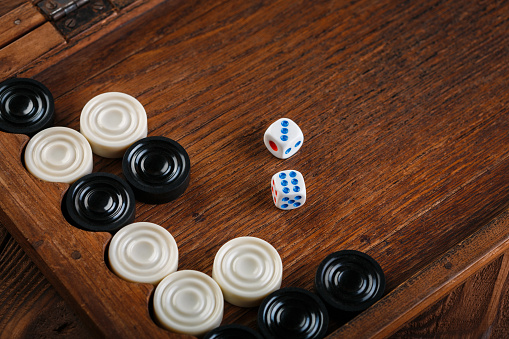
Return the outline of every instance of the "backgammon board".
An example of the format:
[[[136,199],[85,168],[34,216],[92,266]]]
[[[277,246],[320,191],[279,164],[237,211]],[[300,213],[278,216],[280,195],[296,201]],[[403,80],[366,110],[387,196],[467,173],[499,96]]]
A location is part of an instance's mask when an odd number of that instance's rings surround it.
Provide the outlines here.
[[[177,141],[188,152],[191,165],[189,187],[178,199],[160,204],[137,202],[134,221],[159,224],[173,235],[179,250],[178,270],[196,270],[211,276],[214,256],[227,241],[241,237],[259,237],[272,245],[282,258],[282,287],[299,287],[315,293],[314,280],[318,265],[328,254],[345,249],[366,252],[380,264],[387,281],[384,298],[346,324],[332,313],[327,338],[388,336],[423,309],[508,248],[509,156],[509,26],[509,4],[504,2],[430,1],[207,1],[117,0],[87,1],[64,4],[45,0],[0,4],[0,82],[13,77],[34,79],[44,84],[54,96],[55,114],[54,124],[80,131],[80,115],[88,101],[104,92],[122,92],[139,100],[147,114],[148,136],[162,136]],[[28,172],[22,159],[29,136],[0,132],[0,220],[53,285],[91,328],[104,337],[180,337],[157,324],[152,310],[154,285],[121,280],[108,266],[107,252],[113,233],[85,231],[69,224],[61,212],[62,200],[70,184],[45,182]],[[286,160],[274,157],[264,144],[264,133],[272,123],[285,117],[297,123],[305,138],[299,151]],[[276,172],[298,170],[306,182],[306,203],[292,211],[276,208],[271,195],[271,178]],[[242,324],[257,330],[257,307],[237,307],[225,301],[223,324]],[[122,160],[93,155],[93,172],[106,172],[122,177]]]

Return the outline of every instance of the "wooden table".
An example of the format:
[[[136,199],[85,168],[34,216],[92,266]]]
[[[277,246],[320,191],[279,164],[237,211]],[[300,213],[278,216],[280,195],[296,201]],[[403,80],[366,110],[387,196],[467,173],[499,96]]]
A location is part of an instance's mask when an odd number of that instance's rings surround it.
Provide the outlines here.
[[[373,256],[385,271],[388,283],[386,297],[342,328],[336,318],[330,328],[331,337],[386,336],[393,333],[419,313],[457,287],[478,270],[494,270],[496,278],[507,273],[506,259],[500,256],[508,249],[509,155],[508,113],[509,3],[501,1],[271,1],[174,1],[146,0],[120,6],[118,1],[109,14],[78,32],[61,33],[28,3],[2,4],[0,21],[9,29],[0,35],[0,81],[11,76],[30,77],[45,83],[55,96],[56,124],[79,130],[79,114],[86,101],[106,91],[120,91],[136,96],[145,107],[149,118],[149,135],[165,135],[183,144],[192,159],[191,186],[181,199],[162,206],[137,204],[136,220],[160,223],[173,234],[181,250],[179,269],[195,269],[210,274],[214,253],[228,239],[246,235],[261,237],[274,245],[281,255],[285,269],[283,286],[297,286],[312,290],[315,267],[328,253],[342,249],[357,249]],[[169,336],[152,322],[146,305],[153,286],[126,283],[111,273],[105,265],[103,251],[111,235],[79,231],[66,223],[60,213],[60,199],[68,185],[43,183],[27,173],[19,160],[26,137],[0,134],[0,220],[68,304],[64,304],[21,253],[2,227],[3,272],[11,287],[2,291],[2,312],[14,321],[1,321],[5,333],[23,333],[23,326],[15,327],[21,313],[27,327],[46,310],[58,311],[65,320],[57,330],[87,337],[89,329],[107,336]],[[309,199],[301,209],[289,212],[278,211],[270,201],[269,180],[272,174],[289,167],[304,172]],[[295,120],[304,132],[306,142],[297,155],[283,162],[269,155],[262,142],[263,133],[270,123],[283,115]],[[224,323],[239,322],[255,327],[254,311],[226,305]],[[94,169],[121,175],[120,161],[96,157]],[[66,313],[69,305],[87,325],[83,325]],[[33,306],[33,312],[20,311],[20,301]],[[502,297],[504,288],[491,289],[490,295]],[[36,295],[23,297],[20,291],[30,291]]]

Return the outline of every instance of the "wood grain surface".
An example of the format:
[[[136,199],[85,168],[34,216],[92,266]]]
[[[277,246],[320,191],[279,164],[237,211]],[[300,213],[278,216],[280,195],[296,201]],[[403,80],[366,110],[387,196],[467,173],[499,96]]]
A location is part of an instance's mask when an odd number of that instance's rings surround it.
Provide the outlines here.
[[[0,338],[50,338],[54,337],[81,338],[90,338],[93,334],[76,315],[55,289],[44,277],[40,271],[8,233],[4,227],[0,225]]]
[[[41,26],[23,36],[11,43],[0,49],[0,77],[3,79],[16,72],[26,65],[42,56],[49,51],[58,46],[65,43],[64,39],[52,25],[51,23],[47,22]]]
[[[365,251],[379,262],[386,273],[388,293],[486,224],[509,204],[508,64],[509,56],[509,3],[502,1],[311,1],[237,1],[177,1],[134,4],[105,35],[94,29],[24,65],[16,75],[32,77],[46,84],[56,98],[56,124],[79,129],[79,111],[96,94],[116,90],[135,96],[145,106],[149,120],[149,135],[163,135],[178,141],[187,149],[192,162],[191,183],[185,195],[173,203],[157,206],[137,203],[136,220],[161,224],[175,236],[181,254],[179,269],[197,269],[210,275],[214,254],[229,239],[247,235],[260,237],[272,243],[282,256],[284,267],[283,285],[312,289],[315,268],[328,253],[345,248]],[[114,293],[132,292],[139,300],[150,296],[150,287],[124,283],[105,270],[102,251],[109,236],[78,231],[63,222],[58,214],[58,198],[65,186],[42,183],[29,176],[17,162],[21,141],[2,134],[2,155],[10,158],[2,165],[0,199],[3,223],[60,292],[94,329],[111,335],[133,331],[133,321],[111,311],[125,306]],[[263,133],[270,123],[283,115],[297,122],[305,134],[304,146],[295,156],[283,162],[271,156],[262,143]],[[288,213],[274,208],[270,198],[270,176],[282,169],[296,169],[304,174],[309,198],[303,207]],[[226,305],[224,323],[238,322],[253,326],[256,311]],[[94,169],[121,175],[120,161],[96,157]],[[107,296],[107,301],[95,303],[92,295],[80,295],[85,290]],[[53,198],[34,208],[33,199],[41,199],[48,190]],[[82,259],[73,263],[67,254],[79,247]],[[128,304],[146,318],[147,305]],[[110,315],[117,327],[108,331],[104,315]],[[340,319],[332,323],[330,333],[340,325]],[[72,283],[86,276],[82,287]],[[86,277],[96,271],[95,283]],[[497,301],[503,290],[492,294]]]
[[[29,1],[23,0],[7,0],[9,1],[4,1],[0,2],[0,16],[3,16],[12,11],[22,6],[28,2]]]
[[[487,266],[435,304],[427,309],[411,322],[407,324],[391,337],[395,338],[444,337],[451,338],[507,338],[509,334],[509,286],[508,282],[509,254],[507,253],[491,264]]]
[[[25,3],[14,9],[8,13],[0,17],[0,27],[2,27],[2,31],[0,31],[0,48],[14,41],[30,31],[43,24],[46,20],[42,14],[30,3]]]

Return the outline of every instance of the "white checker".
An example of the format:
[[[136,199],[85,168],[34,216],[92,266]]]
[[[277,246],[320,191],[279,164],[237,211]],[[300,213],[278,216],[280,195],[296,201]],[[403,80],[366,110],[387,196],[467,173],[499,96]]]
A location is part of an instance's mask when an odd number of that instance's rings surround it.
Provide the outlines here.
[[[225,300],[234,305],[242,307],[253,307],[259,305],[264,298],[281,287],[283,268],[281,259],[275,248],[267,242],[261,239],[254,237],[240,237],[229,241],[220,248],[216,255],[214,260],[212,276],[222,289]]]
[[[147,117],[145,109],[139,101],[130,95],[118,92],[107,92],[99,95],[91,99],[85,106],[82,111],[80,118],[80,131],[89,141],[95,154],[108,158],[117,158],[122,157],[127,148],[135,142],[147,136]]]
[[[269,126],[264,135],[264,143],[268,150],[275,156],[280,159],[287,159],[296,153],[302,146],[304,139],[302,131],[296,123],[290,119],[286,118],[279,119]]]
[[[276,173],[271,180],[271,188],[273,203],[279,208],[285,210],[295,209],[305,204],[306,198],[306,188],[303,176],[299,171],[291,170],[287,170]]]
[[[160,226],[149,222],[138,222],[126,226],[119,230],[113,237],[110,244],[108,252],[108,257],[111,268],[117,275],[126,280],[133,282],[157,284],[166,276],[176,271],[178,266],[178,250],[177,245],[173,237],[167,230]]]
[[[216,282],[210,277],[202,272],[190,270],[183,270],[171,274],[161,281],[156,288],[154,295],[154,311],[156,318],[161,325],[169,330],[174,332],[192,335],[199,336],[219,326],[223,318],[224,306],[223,296],[220,288]]]
[[[93,158],[91,146],[88,142],[81,134],[74,130],[66,127],[53,127],[41,131],[31,138],[26,147],[24,158],[26,167],[29,172],[40,179],[51,182],[55,182],[72,183],[83,176],[91,173],[93,169]]]

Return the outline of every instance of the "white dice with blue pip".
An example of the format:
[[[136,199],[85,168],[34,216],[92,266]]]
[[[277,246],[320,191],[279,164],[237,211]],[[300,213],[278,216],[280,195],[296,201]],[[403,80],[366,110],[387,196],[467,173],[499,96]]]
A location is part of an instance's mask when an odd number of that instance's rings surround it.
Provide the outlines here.
[[[306,200],[306,189],[304,179],[302,174],[295,170],[287,170],[276,173],[271,180],[271,188],[273,201],[277,207],[283,210],[289,210],[297,208],[303,205]]]
[[[286,118],[281,118],[269,126],[264,135],[264,142],[268,150],[275,156],[281,159],[287,159],[297,152],[303,144],[304,138],[302,131],[296,123],[290,119]]]

